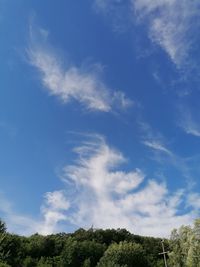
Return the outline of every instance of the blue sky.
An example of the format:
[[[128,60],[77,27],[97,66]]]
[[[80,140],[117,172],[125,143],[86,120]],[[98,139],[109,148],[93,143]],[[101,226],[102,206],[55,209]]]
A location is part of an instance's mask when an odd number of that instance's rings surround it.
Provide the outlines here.
[[[0,45],[0,171],[0,217],[6,221],[9,231],[25,235],[36,232],[47,234],[62,231],[72,231],[80,227],[89,228],[126,228],[136,234],[156,236],[169,236],[171,229],[190,223],[199,216],[200,206],[200,184],[199,179],[200,145],[199,86],[200,82],[199,69],[200,61],[198,32],[200,20],[198,1],[159,0],[120,0],[50,1],[0,0],[0,33],[2,37]]]

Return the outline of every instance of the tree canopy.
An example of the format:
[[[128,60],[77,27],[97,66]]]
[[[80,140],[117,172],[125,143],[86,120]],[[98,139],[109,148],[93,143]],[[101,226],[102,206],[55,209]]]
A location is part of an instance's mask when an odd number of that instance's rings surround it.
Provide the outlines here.
[[[5,224],[0,220],[1,229],[0,236],[0,267],[164,267],[163,256],[158,254],[162,251],[161,238],[146,237],[133,234],[124,229],[109,229],[105,230],[99,229],[90,229],[88,230],[80,229],[72,233],[61,233],[45,236],[37,234],[27,237],[20,236],[13,234],[7,233]],[[183,226],[172,231],[170,240],[164,239],[165,250],[168,251],[167,259],[169,266],[178,267],[200,267],[200,219],[195,221],[193,226]]]

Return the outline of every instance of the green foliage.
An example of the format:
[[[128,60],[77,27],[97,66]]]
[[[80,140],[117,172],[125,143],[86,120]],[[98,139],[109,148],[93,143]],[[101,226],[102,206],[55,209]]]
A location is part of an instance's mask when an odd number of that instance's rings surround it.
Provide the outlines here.
[[[136,235],[130,233],[124,229],[109,229],[105,230],[92,228],[88,230],[80,229],[71,234],[62,233],[46,236],[35,234],[29,237],[22,237],[7,233],[5,224],[0,219],[0,267],[91,267],[164,267],[163,257],[158,253],[162,252],[161,239]],[[200,267],[200,259],[199,255],[200,249],[200,220],[195,220],[193,227],[183,226],[180,229],[172,231],[170,240],[164,240],[165,250],[170,251],[168,260],[168,266],[179,267]]]
[[[11,266],[5,263],[0,261],[0,267],[11,267]]]
[[[61,265],[61,258],[59,257],[41,257],[37,264],[37,267],[60,267]]]
[[[146,267],[148,266],[144,251],[141,245],[125,241],[123,242],[118,243],[120,244],[115,243],[109,246],[103,257],[101,259],[98,265],[98,267],[102,267],[107,265],[112,262],[112,264],[118,264],[121,266],[125,266],[130,267],[134,266],[141,267]]]
[[[105,262],[102,262],[100,266],[99,264],[98,266],[105,267],[127,267],[127,265],[120,265],[112,261],[107,260],[109,261]]]
[[[65,246],[61,255],[63,261],[62,266],[65,267],[79,267],[83,265],[84,261],[89,259],[90,261],[91,266],[95,266],[103,254],[106,249],[106,246],[102,244],[96,243],[98,242],[88,240],[82,241],[78,241],[73,238],[69,238],[66,242]]]
[[[9,253],[8,249],[7,252],[4,248],[4,244],[6,236],[6,226],[4,222],[0,219],[0,266],[5,266],[7,265],[3,262],[8,258]]]
[[[35,234],[29,238],[27,243],[26,246],[26,253],[32,257],[35,258],[39,258],[43,256],[51,256],[53,253],[54,255],[54,246],[55,246],[54,242],[51,238],[42,236],[37,234]]]
[[[0,234],[7,232],[6,231],[6,226],[4,222],[0,219]]]
[[[38,261],[37,266],[38,267],[50,267],[54,266],[53,259],[51,258],[45,258],[43,257]]]
[[[23,262],[23,267],[35,267],[36,265],[36,260],[32,258],[29,256],[25,258]]]
[[[86,259],[83,264],[83,267],[91,267],[91,262],[90,258],[88,259]]]
[[[112,229],[108,229],[104,230],[100,229],[95,230],[92,228],[87,231],[81,228],[82,229],[80,229],[76,231],[72,235],[75,239],[79,241],[90,240],[92,241],[93,240],[99,243],[109,245],[114,242],[118,243],[122,241],[131,241],[132,237],[132,235],[125,229],[116,229],[118,230]]]
[[[179,227],[181,228],[177,230],[176,229],[172,231],[170,242],[171,248],[171,252],[169,255],[169,262],[172,266],[177,267],[200,267],[200,221],[199,219],[194,222],[194,226],[193,228],[186,226]]]
[[[3,241],[1,242],[0,251],[1,260],[2,260],[12,266],[16,266],[20,263],[20,259],[24,253],[22,245],[22,238],[16,235],[12,235],[7,233],[3,235]]]

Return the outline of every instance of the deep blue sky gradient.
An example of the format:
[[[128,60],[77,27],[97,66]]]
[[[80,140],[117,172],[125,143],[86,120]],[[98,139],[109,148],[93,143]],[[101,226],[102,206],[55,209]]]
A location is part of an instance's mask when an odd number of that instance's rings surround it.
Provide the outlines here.
[[[114,20],[108,16],[95,9],[93,1],[88,0],[82,1],[41,1],[27,0],[13,1],[0,1],[1,10],[0,31],[1,39],[0,48],[0,170],[1,194],[14,205],[15,212],[38,218],[43,197],[46,192],[62,189],[63,183],[58,177],[64,166],[73,163],[77,156],[72,151],[75,146],[79,145],[82,139],[81,133],[97,133],[103,135],[109,145],[122,152],[129,161],[121,168],[127,171],[138,168],[142,170],[148,179],[155,179],[160,182],[165,181],[171,194],[180,188],[198,193],[200,189],[199,177],[200,143],[200,138],[186,133],[181,126],[182,114],[189,113],[199,125],[199,82],[197,78],[191,80],[191,75],[186,73],[182,70],[178,70],[165,51],[158,45],[149,39],[146,26],[142,24],[129,22],[124,18],[123,30],[119,32],[113,29]],[[30,35],[30,26],[36,34],[35,39],[39,40],[37,33],[39,27],[49,32],[48,39],[48,48],[54,51],[62,61],[64,68],[73,65],[86,67],[94,63],[102,64],[103,68],[101,77],[108,87],[125,93],[127,97],[133,101],[133,105],[126,110],[118,110],[110,113],[94,111],[89,111],[81,104],[73,100],[65,105],[58,97],[50,96],[47,89],[41,84],[41,77],[37,69],[30,65],[27,52],[31,44]],[[156,139],[163,143],[180,161],[176,163],[158,151],[153,151],[142,143],[147,139]],[[185,90],[189,91],[188,96],[180,96]],[[179,167],[184,161],[187,171]],[[199,51],[194,55],[194,60],[199,57]],[[145,130],[143,124],[149,125]],[[71,228],[66,226],[66,231]]]

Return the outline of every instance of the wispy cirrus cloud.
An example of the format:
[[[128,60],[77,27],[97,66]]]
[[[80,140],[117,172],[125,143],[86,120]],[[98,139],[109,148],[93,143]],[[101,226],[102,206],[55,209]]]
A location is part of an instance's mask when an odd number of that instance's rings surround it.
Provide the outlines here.
[[[44,203],[41,208],[41,213],[43,217],[41,225],[40,224],[37,230],[37,231],[44,235],[53,233],[59,230],[57,225],[58,223],[63,221],[67,221],[67,215],[66,213],[70,207],[70,204],[66,197],[64,192],[62,191],[55,191],[53,192],[47,192],[44,197]]]
[[[65,104],[72,100],[75,100],[84,106],[87,110],[93,111],[110,112],[117,108],[125,109],[134,103],[131,100],[127,98],[123,92],[118,90],[113,90],[106,85],[101,76],[102,68],[101,64],[93,64],[85,68],[74,65],[64,66],[58,55],[48,49],[47,45],[41,45],[40,43],[31,31],[31,43],[28,51],[29,63],[39,71],[42,83],[48,91],[50,95],[54,95],[61,99]],[[39,34],[42,39],[46,39],[48,35],[48,32],[40,29]]]
[[[127,172],[120,169],[121,164],[127,161],[120,152],[108,146],[105,141],[101,136],[94,136],[94,138],[88,142],[83,143],[83,145],[74,150],[78,154],[78,158],[74,165],[64,167],[63,180],[74,187],[76,191],[73,197],[73,203],[75,212],[69,216],[71,223],[78,226],[87,227],[93,225],[98,228],[126,228],[132,232],[145,235],[164,236],[170,233],[170,230],[183,224],[187,224],[191,222],[194,215],[192,211],[179,215],[179,207],[183,200],[183,190],[178,190],[173,193],[169,192],[165,183],[160,183],[152,179],[147,180],[142,171],[137,169],[132,171]]]
[[[160,141],[161,140],[145,140],[147,141],[143,141],[143,144],[150,148],[151,148],[157,151],[163,152],[169,155],[172,155],[172,152],[163,145]]]
[[[40,216],[37,218],[33,218],[27,215],[21,214],[15,211],[16,207],[13,203],[7,200],[3,194],[0,194],[0,212],[2,217],[5,221],[9,232],[16,233],[23,235],[30,235],[35,233],[39,233],[45,235],[51,234],[60,231],[59,223],[67,221],[67,217],[66,213],[70,206],[70,205],[66,198],[65,194],[62,190],[58,191],[49,192],[45,193],[44,197],[44,201],[41,208]]]
[[[37,228],[38,224],[34,219],[30,217],[19,213],[15,211],[13,203],[7,200],[4,194],[0,193],[0,207],[1,219],[5,220],[8,231],[9,231],[13,233],[17,233],[23,235],[29,235],[35,232],[37,232]]]
[[[98,14],[100,10],[101,14],[105,15],[109,18],[111,22],[110,24],[112,28],[114,31],[120,33],[125,32],[131,27],[130,20],[131,22],[132,11],[130,8],[130,1],[116,0],[95,0],[93,5],[95,10]]]
[[[138,234],[156,236],[168,236],[174,227],[178,227],[183,224],[190,224],[199,211],[199,208],[189,205],[192,207],[188,212],[188,202],[184,198],[191,199],[191,204],[194,199],[191,193],[187,193],[186,190],[179,189],[173,193],[169,192],[166,183],[157,181],[153,179],[147,179],[142,171],[138,169],[127,171],[122,168],[122,164],[126,163],[126,159],[122,153],[113,148],[108,145],[103,137],[99,135],[90,135],[87,140],[73,150],[77,155],[76,161],[71,165],[67,165],[63,170],[62,180],[64,184],[63,190],[45,193],[44,202],[41,207],[41,218],[37,221],[24,216],[16,215],[8,205],[9,209],[2,204],[0,207],[0,211],[4,211],[5,217],[8,221],[10,226],[9,229],[13,229],[17,232],[23,234],[38,232],[42,234],[49,234],[60,230],[60,224],[63,223],[73,225],[74,228],[81,227],[88,228],[92,226],[99,228],[126,228],[130,231]]]
[[[179,171],[181,175],[180,178],[181,180],[185,181],[187,189],[188,188],[189,189],[193,188],[195,182],[194,181],[194,177],[192,173],[192,171],[191,164],[194,159],[185,157],[183,157],[179,154],[173,149],[168,146],[169,140],[166,143],[166,139],[160,132],[153,130],[151,126],[147,123],[143,121],[139,121],[139,125],[141,132],[141,143],[151,150],[152,155],[154,156],[150,158],[152,159],[159,163],[162,167],[163,168],[167,170],[169,168],[174,168]]]
[[[173,152],[166,146],[164,141],[162,140],[164,139],[162,135],[160,133],[153,131],[152,127],[147,123],[141,120],[140,120],[138,124],[142,134],[142,143],[149,148],[155,151],[163,153],[169,156],[173,156]]]
[[[191,111],[187,108],[185,106],[184,110],[183,108],[181,109],[180,116],[178,124],[183,130],[186,134],[192,135],[196,137],[200,137],[200,121],[199,121],[192,115]]]
[[[191,206],[198,211],[200,210],[200,194],[198,193],[191,193],[188,197],[188,205]]]
[[[131,10],[132,14],[132,20],[140,25],[144,25],[146,27],[148,36],[151,40],[154,43],[161,47],[167,54],[171,60],[179,69],[187,66],[192,66],[196,60],[195,58],[191,59],[190,56],[196,48],[195,42],[196,43],[198,36],[198,31],[200,20],[199,10],[200,6],[198,0],[191,1],[187,0],[180,1],[178,0],[160,0],[156,1],[146,0],[131,0],[125,1],[111,0],[107,1],[103,0],[96,0],[95,3],[98,8],[105,13],[108,12],[110,16],[117,16],[116,13],[120,16],[120,12],[121,6],[126,6],[126,12],[129,18]],[[116,12],[110,12],[115,8]],[[129,24],[131,24],[131,19],[129,19]]]
[[[199,23],[199,2],[195,0],[196,1],[182,0],[184,1],[174,0],[163,0],[159,1],[139,0],[132,0],[132,5],[133,5],[136,16],[138,16],[139,20],[145,22],[148,30],[149,36],[153,42],[157,43],[169,56],[171,60],[175,63],[177,67],[182,67],[190,63],[189,56],[194,47],[193,46],[196,40],[197,36],[195,33],[197,31]]]

